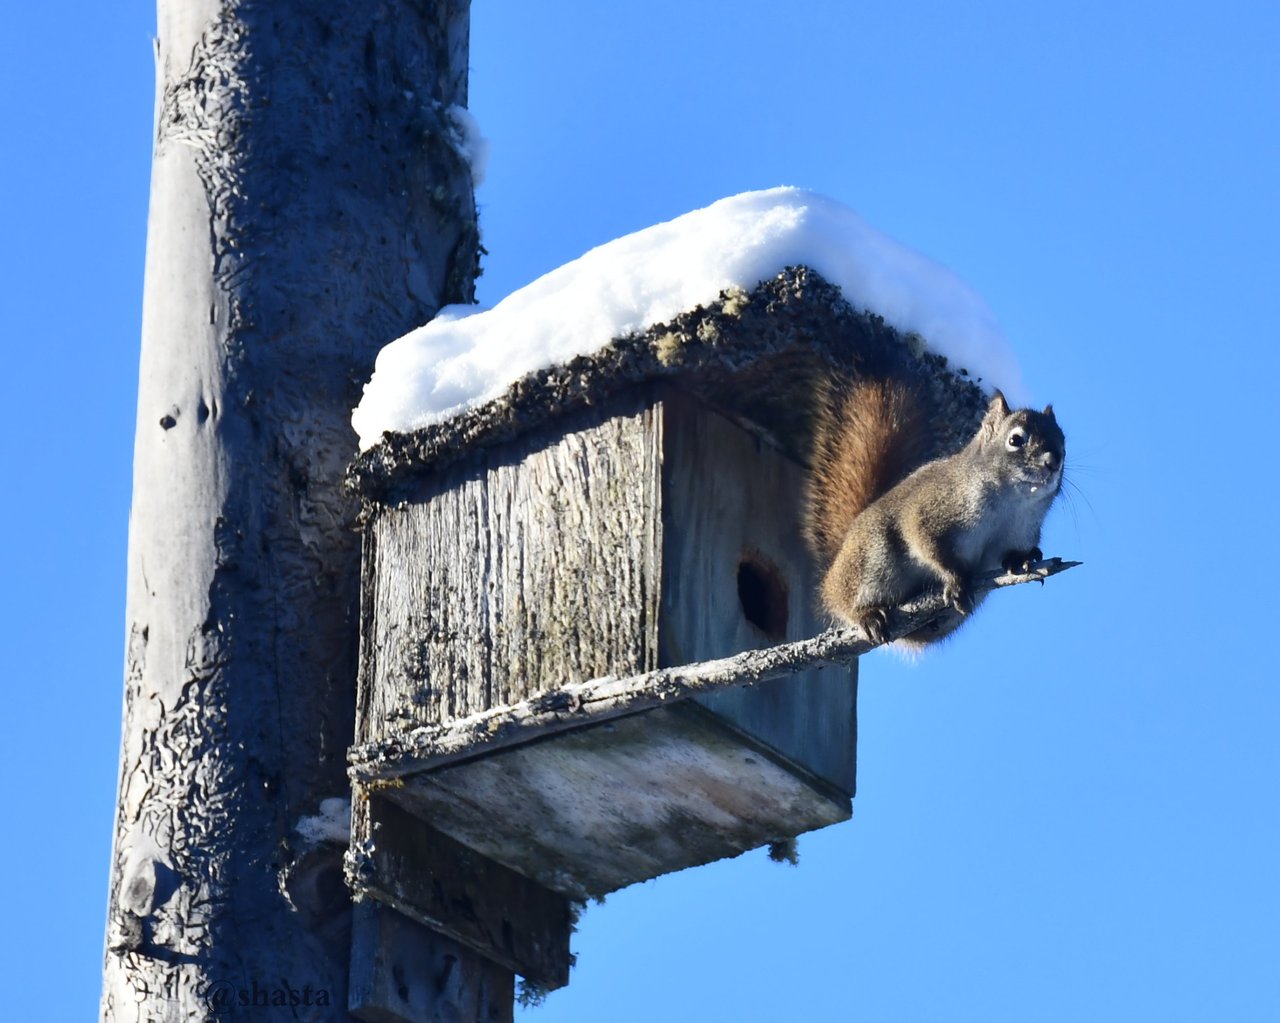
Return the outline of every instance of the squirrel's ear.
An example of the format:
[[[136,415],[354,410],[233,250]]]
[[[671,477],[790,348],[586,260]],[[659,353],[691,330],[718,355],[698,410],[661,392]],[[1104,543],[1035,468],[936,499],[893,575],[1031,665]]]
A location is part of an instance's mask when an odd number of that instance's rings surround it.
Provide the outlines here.
[[[1043,414],[1050,419],[1056,422],[1056,418],[1052,404],[1049,404],[1044,407]]]
[[[994,433],[1001,422],[1010,415],[1010,410],[1002,392],[998,388],[993,394],[983,420],[983,426],[986,431]]]
[[[999,430],[1003,422],[1011,414],[1008,405],[1001,391],[995,390],[981,424],[980,433],[988,437],[994,436]]]

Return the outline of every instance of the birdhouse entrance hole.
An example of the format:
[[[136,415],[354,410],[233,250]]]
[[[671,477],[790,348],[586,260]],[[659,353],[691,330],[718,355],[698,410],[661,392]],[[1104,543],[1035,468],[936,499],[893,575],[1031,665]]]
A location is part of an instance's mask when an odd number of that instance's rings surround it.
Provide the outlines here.
[[[747,550],[742,556],[737,573],[737,586],[739,599],[744,617],[772,642],[780,642],[785,638],[788,618],[788,593],[787,586],[778,568],[757,552]]]

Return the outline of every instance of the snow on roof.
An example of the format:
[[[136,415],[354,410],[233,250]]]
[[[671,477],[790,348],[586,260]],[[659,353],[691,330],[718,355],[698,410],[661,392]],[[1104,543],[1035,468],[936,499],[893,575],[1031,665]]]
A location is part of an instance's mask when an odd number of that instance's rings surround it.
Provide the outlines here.
[[[380,440],[384,431],[405,432],[429,426],[500,396],[510,385],[530,373],[597,351],[615,338],[634,333],[716,299],[727,287],[750,288],[790,266],[808,266],[837,286],[852,306],[877,314],[901,332],[919,334],[929,348],[982,380],[1003,386],[1016,400],[1021,380],[1010,347],[985,303],[949,270],[880,233],[849,208],[815,192],[785,187],[737,195],[598,247],[515,292],[487,311],[477,306],[447,306],[431,322],[390,343],[379,353],[374,373],[351,420],[365,451]]]

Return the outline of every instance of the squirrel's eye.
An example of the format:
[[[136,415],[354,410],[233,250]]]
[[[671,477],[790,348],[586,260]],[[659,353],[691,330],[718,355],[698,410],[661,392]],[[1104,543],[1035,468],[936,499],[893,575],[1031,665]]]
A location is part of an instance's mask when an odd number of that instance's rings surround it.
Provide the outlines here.
[[[1009,435],[1007,442],[1008,447],[1012,450],[1022,447],[1026,439],[1025,431],[1020,427],[1014,429]]]

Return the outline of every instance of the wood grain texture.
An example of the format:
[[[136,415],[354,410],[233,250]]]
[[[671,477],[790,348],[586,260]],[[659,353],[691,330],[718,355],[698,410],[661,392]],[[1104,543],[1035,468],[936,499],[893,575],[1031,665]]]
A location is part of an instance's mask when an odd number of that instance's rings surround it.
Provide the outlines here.
[[[434,480],[418,501],[380,510],[368,530],[373,554],[365,582],[365,600],[375,610],[365,629],[359,740],[383,738],[417,726],[452,720],[604,674],[631,675],[655,667],[660,533],[658,501],[661,419],[640,395],[616,415],[590,410],[560,437],[534,436],[511,448],[487,454],[481,464],[456,468]]]

